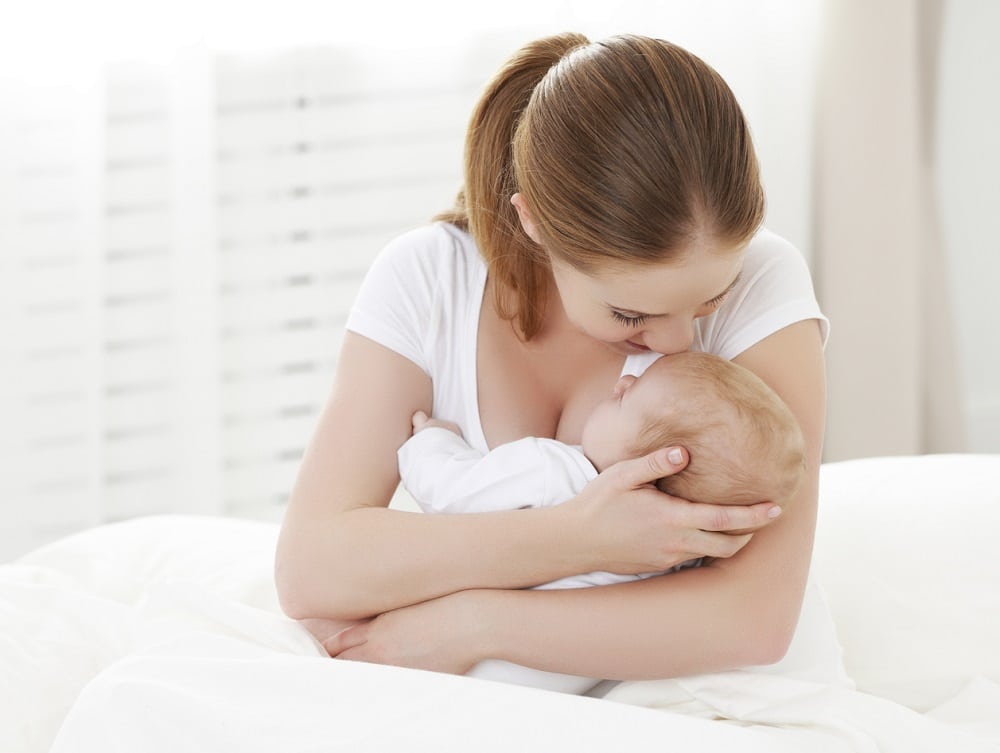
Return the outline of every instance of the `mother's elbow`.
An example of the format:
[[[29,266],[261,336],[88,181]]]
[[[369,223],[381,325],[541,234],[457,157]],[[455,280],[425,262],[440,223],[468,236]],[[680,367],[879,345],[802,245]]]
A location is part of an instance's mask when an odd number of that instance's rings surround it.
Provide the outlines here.
[[[761,638],[758,647],[758,655],[754,665],[770,665],[775,664],[783,660],[789,650],[794,632],[794,625],[792,630],[774,633]]]
[[[282,546],[280,540],[274,559],[274,580],[279,606],[288,617],[298,620],[313,618],[340,619],[359,619],[373,615],[359,612],[359,606],[363,603],[359,583],[352,584],[345,571],[339,575],[335,564],[326,559],[321,567],[305,553],[307,549],[302,543]]]
[[[316,616],[311,608],[304,576],[293,557],[283,556],[279,547],[274,564],[274,579],[279,606],[288,617],[298,620]]]
[[[302,542],[292,543],[279,539],[274,561],[274,580],[279,606],[288,617],[298,620],[310,618],[329,617],[331,610],[336,609],[336,605],[324,602],[322,584],[317,579],[317,569],[304,553],[305,547]]]
[[[758,629],[753,631],[745,642],[744,646],[747,652],[745,659],[745,666],[762,666],[775,664],[781,661],[787,654],[792,642],[797,625],[797,615],[791,618],[774,615],[768,615],[760,621]]]

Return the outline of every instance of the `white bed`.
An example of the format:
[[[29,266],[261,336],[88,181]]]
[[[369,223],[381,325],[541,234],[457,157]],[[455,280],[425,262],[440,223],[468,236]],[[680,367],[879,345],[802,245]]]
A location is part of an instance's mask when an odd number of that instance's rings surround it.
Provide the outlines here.
[[[784,662],[771,667],[668,681],[620,683],[602,699],[570,696],[462,677],[324,659],[309,635],[279,612],[271,578],[275,525],[215,518],[153,517],[98,528],[67,538],[0,567],[0,749],[3,753],[105,751],[250,753],[268,751],[659,751],[680,752],[880,751],[968,753],[1000,750],[1000,558],[996,542],[1000,521],[1000,455],[941,455],[857,460],[824,466],[813,575],[795,642]]]

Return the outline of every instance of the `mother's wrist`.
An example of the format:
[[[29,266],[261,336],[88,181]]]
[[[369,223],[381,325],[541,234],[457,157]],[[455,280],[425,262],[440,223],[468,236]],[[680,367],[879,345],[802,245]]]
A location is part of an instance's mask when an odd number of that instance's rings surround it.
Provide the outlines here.
[[[563,504],[550,509],[552,516],[552,547],[549,553],[556,560],[562,576],[566,576],[603,569],[604,562],[601,557],[600,540],[595,536],[596,528],[595,523],[582,506],[571,504]]]
[[[503,621],[511,617],[503,613],[499,596],[505,592],[501,589],[471,589],[451,596],[461,600],[463,616],[457,630],[457,639],[464,643],[471,667],[481,661],[492,658],[496,658],[502,641]]]

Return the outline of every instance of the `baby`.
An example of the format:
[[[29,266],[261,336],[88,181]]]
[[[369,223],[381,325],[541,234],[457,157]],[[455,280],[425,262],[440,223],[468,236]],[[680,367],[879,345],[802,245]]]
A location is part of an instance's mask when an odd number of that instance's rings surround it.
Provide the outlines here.
[[[666,446],[685,446],[691,459],[682,471],[657,482],[662,491],[695,502],[744,505],[769,500],[783,507],[791,500],[805,472],[803,437],[795,418],[778,396],[751,371],[712,354],[689,352],[658,358],[640,377],[625,375],[617,382],[610,397],[596,406],[583,428],[580,448],[546,438],[527,438],[496,447],[485,454],[472,448],[462,437],[457,426],[416,413],[413,418],[414,435],[398,450],[401,480],[422,511],[434,513],[482,512],[555,505],[573,498],[596,474],[620,460],[642,456]],[[575,693],[585,692],[599,680],[546,672],[491,659],[475,666],[468,675]],[[572,588],[616,583],[664,574],[623,575],[597,572],[559,579],[535,588]],[[691,561],[673,569],[699,565],[701,561]]]

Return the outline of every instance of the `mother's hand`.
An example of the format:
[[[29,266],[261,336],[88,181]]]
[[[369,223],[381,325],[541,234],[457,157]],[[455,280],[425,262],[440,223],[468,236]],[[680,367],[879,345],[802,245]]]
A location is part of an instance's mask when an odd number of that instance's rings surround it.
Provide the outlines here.
[[[654,485],[656,480],[680,472],[687,464],[688,454],[680,448],[666,448],[643,457],[621,461],[607,468],[574,499],[563,506],[582,514],[585,521],[585,536],[589,536],[599,561],[595,568],[623,574],[630,574],[665,570],[683,562],[700,557],[726,558],[734,555],[750,541],[753,531],[767,525],[780,513],[780,508],[768,501],[749,506],[694,503],[661,492]]]
[[[463,674],[481,659],[485,643],[484,639],[485,623],[477,606],[477,591],[463,591],[388,612],[339,632],[322,642],[330,657],[459,674]]]

